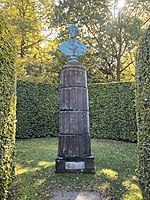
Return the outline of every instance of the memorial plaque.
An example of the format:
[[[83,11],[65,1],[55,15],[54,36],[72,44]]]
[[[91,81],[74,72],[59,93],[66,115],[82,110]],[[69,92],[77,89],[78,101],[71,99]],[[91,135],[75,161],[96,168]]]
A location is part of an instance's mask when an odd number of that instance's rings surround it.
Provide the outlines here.
[[[79,170],[85,169],[85,163],[83,162],[65,162],[65,169],[67,169],[71,170],[71,169],[75,170],[76,169],[81,169]]]

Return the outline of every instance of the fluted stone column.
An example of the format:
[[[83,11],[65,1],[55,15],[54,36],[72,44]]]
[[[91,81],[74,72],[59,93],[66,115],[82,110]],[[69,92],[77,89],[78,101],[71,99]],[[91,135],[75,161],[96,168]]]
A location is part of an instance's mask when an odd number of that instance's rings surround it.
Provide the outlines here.
[[[60,79],[60,88],[59,92],[60,96],[60,101],[59,124],[59,135],[58,152],[58,156],[56,160],[56,172],[60,173],[67,172],[72,172],[74,173],[79,172],[94,173],[95,169],[94,168],[94,159],[91,153],[90,135],[89,124],[89,108],[88,95],[87,80],[87,76],[85,67],[78,62],[72,62],[64,66],[61,72]]]

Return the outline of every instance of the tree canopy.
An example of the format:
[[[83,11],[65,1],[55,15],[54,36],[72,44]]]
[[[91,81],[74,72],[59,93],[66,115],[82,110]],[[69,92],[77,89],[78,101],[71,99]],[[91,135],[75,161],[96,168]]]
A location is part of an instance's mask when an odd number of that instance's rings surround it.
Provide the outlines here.
[[[73,23],[78,24],[81,29],[81,36],[82,40],[86,43],[89,48],[89,52],[86,57],[85,62],[88,67],[92,80],[99,72],[99,77],[97,77],[95,81],[99,81],[99,79],[117,81],[123,80],[127,81],[129,80],[133,80],[134,74],[134,67],[136,50],[138,38],[140,37],[142,30],[146,27],[148,20],[148,12],[146,8],[148,1],[128,1],[125,5],[119,6],[116,1],[104,0],[106,1],[93,0],[82,0],[78,2],[78,4],[76,0],[69,0],[65,1],[60,1],[60,4],[55,7],[55,18],[54,23],[61,27],[62,25],[66,28],[69,24]],[[64,35],[64,30],[61,34]]]
[[[19,79],[26,79],[32,81],[45,81],[49,82],[54,80],[53,77],[57,76],[57,72],[52,69],[52,64],[54,63],[53,56],[53,49],[55,49],[56,44],[56,40],[48,39],[52,34],[50,30],[46,31],[49,25],[51,29],[50,21],[53,14],[53,2],[50,0],[46,1],[26,0],[20,0],[12,1],[14,0],[7,1],[9,0],[4,0],[1,9],[5,12],[5,17],[9,23],[10,29],[15,38],[15,43],[17,51],[17,57],[16,61],[17,71],[17,75]]]
[[[16,61],[18,78],[34,81],[54,82],[58,81],[58,74],[61,67],[65,62],[64,58],[57,49],[61,42],[68,38],[67,31],[68,26],[74,23],[78,25],[81,31],[79,40],[85,43],[89,49],[87,54],[80,59],[88,69],[88,82],[95,82],[118,81],[134,81],[134,71],[135,59],[137,51],[138,41],[143,31],[146,29],[149,19],[148,1],[144,0],[134,1],[136,0],[125,1],[127,4],[118,4],[124,1],[96,0],[83,0],[79,1],[75,0],[60,1],[46,0],[48,1],[38,0],[2,0],[0,8],[3,12],[9,24],[10,30],[15,37],[15,41],[17,52],[17,57]]]

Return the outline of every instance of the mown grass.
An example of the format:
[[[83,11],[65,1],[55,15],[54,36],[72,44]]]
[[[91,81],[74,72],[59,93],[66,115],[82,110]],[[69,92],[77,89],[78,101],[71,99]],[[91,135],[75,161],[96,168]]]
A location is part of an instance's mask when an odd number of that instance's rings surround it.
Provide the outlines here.
[[[59,191],[65,188],[72,190],[87,190],[98,191],[102,195],[111,199],[117,200],[121,199],[126,200],[143,200],[142,195],[139,187],[137,181],[135,169],[136,169],[137,158],[136,151],[136,144],[127,143],[123,142],[108,140],[96,140],[92,139],[92,148],[95,158],[96,174],[55,174],[54,168],[55,164],[55,160],[57,156],[57,138],[44,138],[40,139],[20,140],[16,142],[17,147],[16,164],[16,177],[17,191],[15,199],[24,200],[51,200],[51,191]]]

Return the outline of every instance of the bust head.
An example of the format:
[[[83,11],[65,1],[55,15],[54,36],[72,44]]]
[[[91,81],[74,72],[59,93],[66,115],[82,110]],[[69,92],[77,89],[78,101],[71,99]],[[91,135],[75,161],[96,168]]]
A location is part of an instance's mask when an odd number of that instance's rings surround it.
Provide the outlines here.
[[[79,35],[79,30],[77,26],[73,24],[71,25],[70,26],[68,30],[71,38],[73,38],[77,37],[78,33]]]
[[[71,38],[71,39],[68,40],[60,45],[59,50],[67,56],[69,56],[69,61],[72,62],[78,62],[78,56],[80,56],[86,53],[87,51],[87,49],[85,45],[76,39],[77,35],[78,35],[79,31],[78,27],[76,25],[72,24],[72,26],[71,24],[68,30]]]

